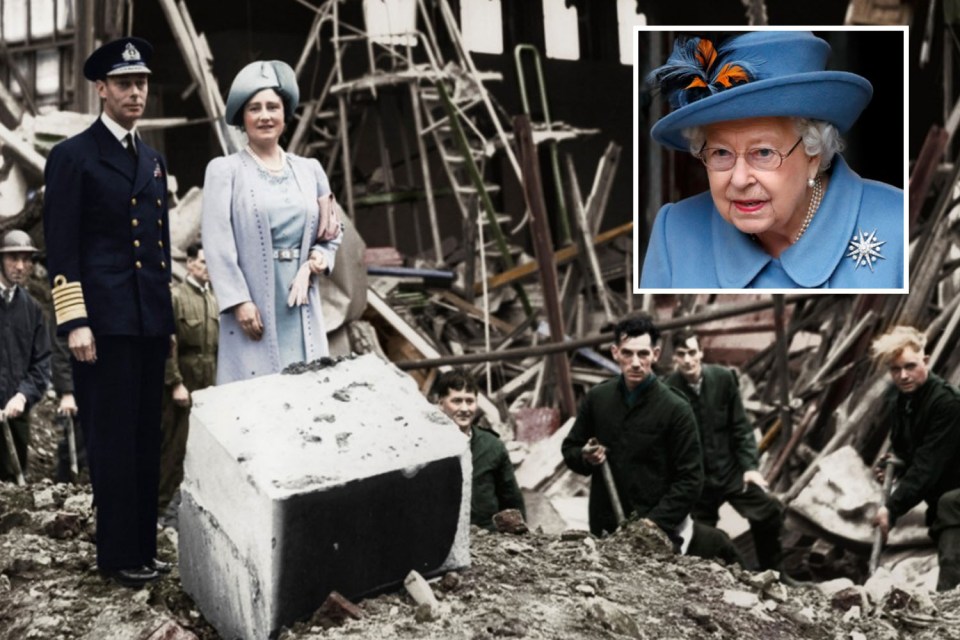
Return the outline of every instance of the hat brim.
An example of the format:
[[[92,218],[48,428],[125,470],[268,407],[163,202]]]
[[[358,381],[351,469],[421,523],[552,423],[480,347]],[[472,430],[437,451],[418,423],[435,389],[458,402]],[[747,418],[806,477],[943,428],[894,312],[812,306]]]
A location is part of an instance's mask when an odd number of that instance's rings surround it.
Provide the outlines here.
[[[651,137],[662,145],[681,151],[689,151],[689,146],[682,134],[683,129],[720,122],[759,117],[774,117],[778,116],[801,117],[826,121],[835,125],[840,133],[848,131],[872,98],[873,86],[864,78],[853,73],[838,71],[817,71],[752,82],[710,96],[676,110],[659,120],[651,130]]]
[[[256,61],[245,66],[234,79],[229,90],[225,104],[224,115],[226,122],[231,125],[243,127],[242,109],[249,99],[262,90],[273,89],[281,96],[285,110],[285,122],[290,120],[299,103],[299,89],[295,72],[286,62],[272,60],[270,61]],[[263,77],[261,65],[270,65],[276,78]]]
[[[148,75],[152,73],[150,69],[144,65],[133,65],[111,71],[106,74],[107,77],[113,77],[123,75],[142,74],[146,74]]]

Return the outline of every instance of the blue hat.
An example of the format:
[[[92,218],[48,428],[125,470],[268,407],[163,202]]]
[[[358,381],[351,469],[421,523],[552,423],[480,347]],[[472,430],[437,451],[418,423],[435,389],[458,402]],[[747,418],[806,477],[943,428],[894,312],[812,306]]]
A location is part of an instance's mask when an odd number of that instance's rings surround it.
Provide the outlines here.
[[[666,95],[674,111],[660,119],[651,130],[652,139],[666,146],[686,152],[690,147],[681,133],[684,129],[718,122],[757,117],[784,116],[803,117],[831,122],[841,134],[850,128],[872,97],[873,87],[864,77],[848,72],[824,70],[831,50],[828,43],[809,32],[793,31],[755,31],[731,38],[716,49],[709,40],[699,38],[679,39],[667,63],[651,72],[646,79]]]
[[[153,46],[145,40],[133,36],[112,41],[103,45],[90,54],[85,62],[83,70],[84,75],[89,81],[103,80],[107,77],[128,74],[150,74],[151,70],[147,66],[153,54]]]
[[[249,64],[242,69],[233,80],[227,98],[225,110],[225,119],[228,124],[242,126],[243,122],[241,113],[244,105],[253,95],[262,90],[271,88],[277,91],[284,103],[285,121],[290,119],[299,102],[299,88],[294,70],[285,62],[274,60],[270,61],[257,61]]]

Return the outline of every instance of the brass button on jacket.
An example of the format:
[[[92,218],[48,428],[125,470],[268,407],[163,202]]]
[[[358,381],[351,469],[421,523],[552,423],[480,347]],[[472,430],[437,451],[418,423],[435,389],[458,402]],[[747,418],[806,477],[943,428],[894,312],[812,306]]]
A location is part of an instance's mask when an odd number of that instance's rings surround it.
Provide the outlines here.
[[[133,227],[137,227],[139,224],[139,220],[135,218],[131,220],[131,223]]]
[[[134,240],[133,242],[133,246],[137,249],[140,245],[140,241],[138,240]]]
[[[142,264],[139,260],[135,262],[135,265],[137,269],[141,269],[142,268]]]

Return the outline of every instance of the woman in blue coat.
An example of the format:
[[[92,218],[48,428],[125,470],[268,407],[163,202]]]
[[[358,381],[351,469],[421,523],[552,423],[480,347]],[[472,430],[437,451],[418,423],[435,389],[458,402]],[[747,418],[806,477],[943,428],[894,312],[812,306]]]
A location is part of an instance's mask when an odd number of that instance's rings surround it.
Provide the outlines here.
[[[293,69],[281,61],[258,61],[245,66],[233,81],[226,104],[227,123],[242,127],[248,142],[244,149],[227,157],[217,158],[208,163],[204,184],[202,234],[209,271],[221,313],[220,340],[218,351],[217,385],[278,372],[290,364],[318,359],[329,354],[317,279],[330,273],[343,234],[334,214],[328,179],[318,161],[285,153],[278,141],[297,104],[299,93]]]
[[[661,208],[655,220],[641,273],[641,288],[789,288],[899,289],[903,287],[905,202],[902,190],[857,176],[839,154],[843,144],[840,135],[850,128],[873,95],[869,81],[852,73],[824,70],[831,47],[811,33],[762,31],[732,37],[718,47],[704,38],[679,39],[668,62],[649,76],[675,109],[653,126],[652,138],[667,147],[692,153],[705,164],[710,191]]]

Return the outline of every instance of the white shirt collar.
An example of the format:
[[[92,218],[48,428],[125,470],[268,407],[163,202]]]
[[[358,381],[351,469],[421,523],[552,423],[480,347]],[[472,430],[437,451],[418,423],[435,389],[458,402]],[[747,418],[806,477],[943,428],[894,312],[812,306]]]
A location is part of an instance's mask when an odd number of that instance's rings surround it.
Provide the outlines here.
[[[106,112],[102,112],[100,118],[100,119],[109,131],[124,145],[124,140],[128,133],[132,133],[135,139],[139,136],[135,127],[131,130],[127,130],[118,123],[108,116]]]
[[[18,285],[14,283],[10,287],[6,287],[1,281],[0,283],[0,296],[6,301],[12,300],[16,293]],[[11,291],[13,293],[7,293]]]

